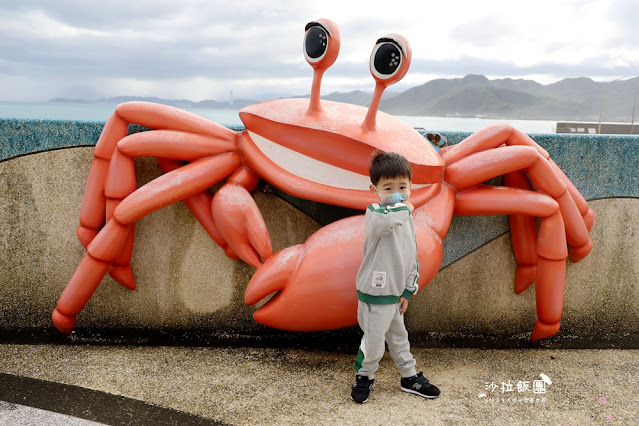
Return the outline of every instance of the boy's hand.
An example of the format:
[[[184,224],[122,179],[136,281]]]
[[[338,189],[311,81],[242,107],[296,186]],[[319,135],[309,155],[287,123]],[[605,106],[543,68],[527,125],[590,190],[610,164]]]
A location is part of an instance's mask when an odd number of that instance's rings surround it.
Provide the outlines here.
[[[411,213],[413,212],[414,208],[413,204],[408,201],[404,201],[403,204],[405,204],[409,209]]]
[[[403,315],[407,309],[408,308],[408,304],[409,300],[404,297],[400,297],[399,302],[398,302],[400,306],[400,315]]]

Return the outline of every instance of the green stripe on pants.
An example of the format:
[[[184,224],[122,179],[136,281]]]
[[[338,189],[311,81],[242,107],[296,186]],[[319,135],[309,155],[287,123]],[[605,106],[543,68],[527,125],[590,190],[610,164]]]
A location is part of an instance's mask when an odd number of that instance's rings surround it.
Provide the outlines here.
[[[358,352],[354,366],[355,370],[358,371],[361,367],[362,363],[364,359],[364,354],[360,348]]]

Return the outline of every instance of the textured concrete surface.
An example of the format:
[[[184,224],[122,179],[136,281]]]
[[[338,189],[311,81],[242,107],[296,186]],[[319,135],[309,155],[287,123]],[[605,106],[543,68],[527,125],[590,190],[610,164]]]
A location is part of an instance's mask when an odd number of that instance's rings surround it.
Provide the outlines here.
[[[0,118],[0,161],[20,156],[56,149],[87,146],[95,146],[104,126],[105,122],[97,122],[62,120],[24,119],[12,119]],[[145,130],[142,126],[134,125],[129,125],[129,132],[133,133]],[[243,130],[244,126],[227,126],[233,130]]]
[[[136,223],[136,240],[132,265],[139,288],[132,292],[118,285],[107,276],[78,319],[77,328],[105,328],[142,327],[238,331],[265,331],[252,320],[253,307],[245,307],[242,294],[255,269],[241,262],[228,259],[208,236],[181,202],[149,215]],[[0,327],[51,327],[50,312],[84,253],[75,236],[79,208],[92,155],[90,147],[45,152],[0,162],[0,281]],[[494,333],[521,336],[523,341],[531,330],[536,318],[534,286],[519,296],[513,292],[515,265],[510,246],[509,235],[505,233],[448,266],[415,298],[407,315],[409,331],[421,333]],[[593,231],[594,250],[588,258],[576,265],[568,262],[562,332],[581,333],[637,332],[639,320],[639,299],[636,231],[639,227],[639,198],[616,198],[590,201],[597,217]],[[275,195],[257,190],[255,196],[270,231],[275,251],[303,241],[321,225]],[[444,245],[448,248],[471,241],[480,241],[489,232],[496,232],[485,220],[505,221],[502,217],[495,219],[480,218],[474,223],[463,217],[462,225],[455,219]],[[161,173],[153,159],[138,159],[137,164],[140,186]]]
[[[639,350],[545,350],[414,349],[419,368],[443,392],[436,400],[428,400],[400,391],[398,373],[388,354],[383,360],[369,402],[360,406],[350,401],[350,386],[354,378],[353,353],[319,350],[238,348],[122,347],[31,345],[0,345],[0,372],[80,386],[140,400],[229,424],[398,424],[421,425],[459,424],[546,424],[569,425],[598,424],[637,424],[639,420]],[[542,372],[552,384],[546,384],[535,393],[535,381],[542,381]]]
[[[77,146],[91,146],[96,144],[103,127],[104,123],[72,121],[39,120],[0,119],[0,161],[20,156],[44,151]]]

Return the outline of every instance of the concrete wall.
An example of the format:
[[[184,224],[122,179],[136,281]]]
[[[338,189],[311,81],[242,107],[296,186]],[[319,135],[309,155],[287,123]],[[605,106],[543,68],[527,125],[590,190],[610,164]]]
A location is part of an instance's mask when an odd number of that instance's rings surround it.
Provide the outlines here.
[[[50,314],[61,292],[85,251],[74,236],[84,186],[101,123],[48,122],[21,120],[0,120],[0,328],[51,328]],[[243,306],[243,292],[255,269],[242,262],[229,259],[208,236],[181,202],[152,214],[138,222],[132,265],[139,288],[134,293],[120,286],[107,276],[76,322],[79,329],[137,327],[212,330],[246,333],[270,333],[270,329],[255,323],[251,316],[254,308]],[[533,135],[586,196],[597,217],[593,231],[594,249],[588,258],[577,264],[567,263],[565,300],[560,335],[580,334],[639,333],[638,244],[639,217],[637,137]],[[534,286],[519,296],[512,291],[515,267],[505,217],[455,218],[445,242],[445,258],[440,273],[413,301],[406,317],[409,331],[417,335],[451,334],[468,335],[528,336],[536,319]],[[352,212],[332,209],[332,219],[319,215],[326,207],[289,198],[262,184],[254,194],[270,231],[275,251],[303,241],[324,223]],[[154,159],[137,159],[139,186],[161,174]],[[460,141],[467,134],[450,132],[449,140]]]

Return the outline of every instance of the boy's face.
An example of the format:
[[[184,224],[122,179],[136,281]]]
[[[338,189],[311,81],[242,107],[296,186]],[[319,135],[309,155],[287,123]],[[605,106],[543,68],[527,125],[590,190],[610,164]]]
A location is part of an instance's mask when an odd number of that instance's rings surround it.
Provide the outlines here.
[[[374,194],[378,196],[383,203],[385,197],[390,194],[395,193],[401,193],[405,194],[409,197],[411,193],[410,189],[411,185],[411,181],[407,177],[403,177],[389,178],[381,177],[378,182],[376,186],[371,184],[370,187],[370,191]]]

